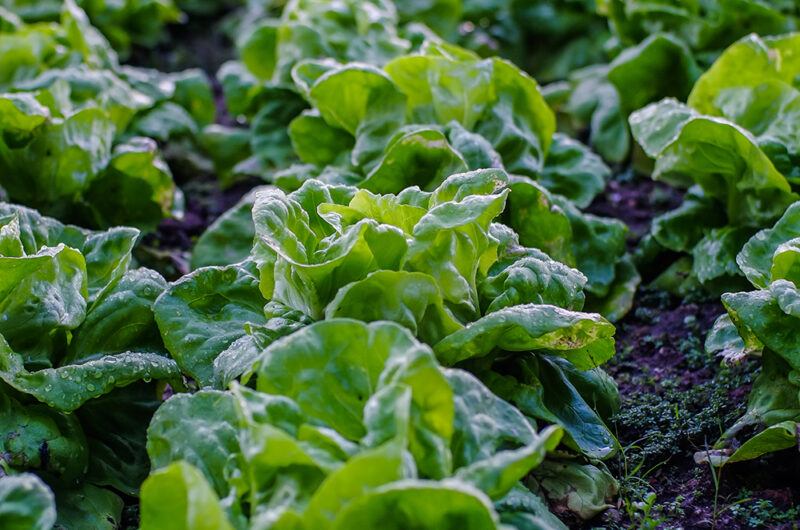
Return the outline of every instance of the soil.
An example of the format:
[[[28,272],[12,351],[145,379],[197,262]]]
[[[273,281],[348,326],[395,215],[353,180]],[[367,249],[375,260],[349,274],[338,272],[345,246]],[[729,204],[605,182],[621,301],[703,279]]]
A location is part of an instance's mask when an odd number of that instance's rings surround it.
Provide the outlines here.
[[[665,212],[678,206],[683,198],[681,192],[662,183],[634,176],[629,169],[618,173],[616,178],[609,182],[603,194],[597,197],[588,210],[594,214],[606,217],[615,217],[625,222],[629,229],[629,242],[633,247],[649,230],[651,221],[657,214]]]
[[[750,384],[757,370],[757,362],[729,368],[704,353],[705,333],[723,309],[716,300],[684,300],[644,289],[637,295],[633,310],[618,325],[618,355],[606,368],[618,383],[622,401],[621,412],[612,422],[624,451],[608,466],[620,480],[620,495],[617,505],[583,527],[588,528],[670,528],[701,529],[798,528],[800,513],[800,459],[795,451],[780,452],[753,462],[727,466],[719,476],[707,465],[696,465],[693,454],[714,444],[724,428],[743,413]],[[178,276],[187,272],[188,250],[206,227],[258,182],[247,182],[222,191],[212,175],[200,175],[179,183],[187,196],[186,213],[182,220],[166,220],[144,242],[144,260],[160,260],[167,275]],[[629,226],[631,249],[647,232],[653,217],[680,204],[681,193],[667,186],[634,176],[631,171],[622,171],[588,210],[595,214],[619,218]],[[182,43],[178,50],[162,50],[148,56],[134,55],[134,62],[169,70],[186,67],[186,60],[205,69],[212,78],[217,68],[230,54],[230,45],[208,29],[214,20],[202,20],[192,26],[175,29],[170,43]],[[632,508],[651,491],[657,495],[646,519],[644,510]],[[231,125],[220,96],[220,121]]]

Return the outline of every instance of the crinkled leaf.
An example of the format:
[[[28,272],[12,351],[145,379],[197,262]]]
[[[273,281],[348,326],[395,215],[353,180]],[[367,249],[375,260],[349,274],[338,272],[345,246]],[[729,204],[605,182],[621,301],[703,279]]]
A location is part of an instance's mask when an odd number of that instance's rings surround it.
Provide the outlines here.
[[[213,363],[215,358],[235,341],[245,335],[245,325],[249,323],[263,324],[265,320],[263,310],[264,300],[259,290],[258,279],[251,271],[252,267],[245,263],[221,267],[209,267],[198,269],[169,286],[154,304],[155,317],[167,348],[185,373],[189,374],[204,386],[214,384]]]
[[[6,395],[4,390],[0,395],[0,433],[0,444],[6,464],[15,470],[35,472],[58,483],[70,484],[82,478],[86,472],[89,460],[89,453],[86,439],[78,419],[73,415],[64,414],[38,403],[23,405],[11,397]]]
[[[274,343],[264,351],[259,362],[257,388],[262,391],[286,396],[295,400],[306,414],[328,425],[347,438],[357,440],[366,434],[362,419],[367,401],[381,386],[397,383],[406,384],[412,389],[414,409],[411,420],[416,425],[410,448],[423,470],[440,473],[450,465],[427,444],[443,443],[445,449],[452,433],[453,404],[451,391],[437,366],[430,350],[415,340],[408,331],[394,324],[383,322],[367,324],[347,319],[336,319],[317,323]],[[441,460],[434,465],[421,458]]]
[[[611,171],[605,164],[602,159],[583,144],[561,133],[555,133],[553,137],[552,143],[548,152],[543,170],[536,180],[551,192],[567,197],[579,208],[586,208],[598,194],[605,188],[606,182],[611,177]]]
[[[621,162],[627,157],[630,149],[630,134],[623,110],[619,90],[607,79],[608,66],[592,66],[573,73],[570,80],[572,88],[565,106],[566,112],[575,117],[583,124],[589,127],[589,143],[604,159],[613,162]]]
[[[161,158],[154,140],[141,137],[135,137],[122,144],[115,146],[108,166],[100,177],[95,180],[86,192],[86,199],[90,204],[96,218],[96,224],[100,226],[110,226],[122,224],[128,224],[149,230],[153,229],[162,218],[169,216],[172,210],[175,190],[170,169]]]
[[[738,125],[723,119],[701,115],[670,99],[641,109],[631,116],[632,128],[637,139],[647,136],[650,131],[661,131],[665,120],[671,125],[669,135],[664,141],[662,135],[647,151],[657,159],[652,178],[683,185],[694,182],[701,186],[705,193],[721,202],[731,223],[746,226],[760,226],[777,218],[797,198],[784,176],[780,174],[749,133]],[[644,145],[652,140],[643,139],[639,142]]]
[[[351,283],[340,289],[325,311],[326,318],[352,318],[366,322],[381,320],[389,320],[401,324],[426,343],[434,344],[444,337],[462,327],[453,317],[445,307],[441,292],[433,278],[424,273],[400,271],[377,271],[368,275],[365,279]],[[381,300],[378,305],[374,300]]]
[[[411,478],[401,450],[397,444],[390,443],[383,446],[363,452],[351,459],[340,468],[325,479],[312,497],[303,517],[305,524],[308,528],[323,528],[331,524],[341,510],[351,502],[374,488],[406,478]]]
[[[563,356],[580,369],[589,369],[599,366],[614,355],[614,326],[599,315],[569,311],[556,306],[527,304],[504,308],[483,317],[463,329],[448,336],[434,346],[437,357],[448,366],[464,360],[487,355],[496,350],[517,352],[540,350]]]
[[[796,283],[785,280],[777,280],[770,284],[770,291],[776,300],[783,312],[792,317],[800,319],[800,289]]]
[[[167,284],[161,275],[154,271],[142,268],[129,271],[116,283],[104,289],[89,307],[85,319],[73,336],[67,356],[62,360],[62,364],[72,364],[103,355],[133,350],[154,352],[163,350],[161,336],[154,320],[153,305],[156,299],[166,288]]]
[[[706,337],[705,346],[706,351],[720,355],[726,362],[733,363],[741,361],[744,357],[750,353],[759,353],[748,350],[736,327],[728,314],[720,316],[716,321]]]
[[[577,514],[584,520],[590,519],[610,507],[609,501],[615,496],[618,490],[618,483],[605,468],[597,467],[593,465],[567,461],[548,461],[538,468],[535,475],[544,489],[552,503],[562,509],[566,509]]]
[[[575,259],[573,247],[573,229],[568,216],[553,200],[543,187],[529,179],[512,179],[509,186],[512,191],[508,199],[508,205],[502,217],[505,223],[519,234],[519,241],[523,246],[540,249],[554,259],[570,266],[575,266]]]
[[[522,359],[512,362],[506,375],[487,373],[482,374],[490,388],[501,397],[512,403],[527,416],[562,425],[565,431],[565,443],[594,458],[604,458],[614,453],[618,443],[600,415],[609,417],[619,408],[619,395],[613,380],[598,369],[590,371],[578,371],[563,359],[549,356],[537,356],[536,358]]]
[[[354,138],[341,129],[328,124],[322,117],[317,109],[305,111],[291,122],[288,130],[294,151],[301,161],[308,164],[314,164],[320,166],[337,163],[346,163],[349,152],[354,146]]]
[[[466,171],[467,166],[461,154],[451,147],[443,133],[433,128],[418,128],[399,133],[389,144],[375,167],[358,186],[379,193],[397,193],[408,187],[417,186],[427,190],[432,190],[442,183],[448,176]]]
[[[6,203],[0,203],[0,216],[16,216],[19,222],[20,238],[25,255],[36,254],[43,246],[55,247],[60,243],[78,250],[83,254],[86,266],[89,301],[93,301],[102,290],[119,279],[127,270],[131,261],[131,252],[140,232],[133,228],[117,227],[104,231],[90,231],[75,226],[63,224],[54,219],[43,216],[34,210]]]
[[[722,301],[733,322],[739,329],[742,336],[752,335],[765,346],[785,359],[795,370],[800,369],[800,336],[797,332],[798,318],[788,315],[782,310],[775,297],[768,291],[754,291],[752,292],[727,293],[722,296]],[[745,339],[746,345],[753,341]]]
[[[607,76],[609,80],[618,90],[624,110],[629,113],[659,99],[667,97],[675,97],[683,100],[688,96],[693,84],[701,72],[689,48],[683,41],[668,34],[653,34],[637,45],[624,49],[610,64]]]
[[[36,206],[41,210],[54,212],[63,211],[72,197],[83,193],[91,182],[98,177],[110,161],[112,144],[115,127],[105,112],[98,108],[86,108],[60,121],[54,121],[40,127],[38,134],[22,147],[15,148],[3,145],[0,166],[3,175],[0,182],[14,201]]]
[[[764,229],[757,233],[745,244],[737,258],[737,262],[742,271],[751,283],[758,288],[766,288],[770,281],[773,258],[779,246],[800,234],[800,202],[790,206],[783,215],[772,228]]]
[[[800,236],[781,244],[776,250],[773,259],[770,275],[773,282],[779,280],[787,280],[800,287]]]
[[[401,231],[395,227],[379,224],[371,219],[364,219],[341,229],[335,237],[327,238],[335,232],[330,222],[339,218],[330,216],[320,217],[316,206],[323,204],[346,204],[356,190],[350,188],[326,186],[317,181],[309,181],[288,197],[280,192],[257,192],[253,213],[256,230],[256,253],[263,255],[259,268],[261,272],[261,291],[268,297],[318,318],[327,304],[341,287],[379,268],[396,268],[406,249],[406,240]]]
[[[213,364],[215,378],[219,386],[225,387],[236,378],[251,371],[262,351],[273,342],[284,336],[289,335],[302,328],[312,323],[311,319],[301,312],[287,307],[277,302],[269,302],[264,308],[265,324],[246,323],[245,328],[246,334],[235,341],[215,358]]]
[[[453,389],[455,402],[455,429],[452,444],[454,455],[454,464],[459,468],[490,457],[512,445],[519,447],[527,445],[536,439],[537,434],[524,416],[515,408],[495,395],[477,379],[467,372],[457,369],[446,369],[445,373],[449,383]]]
[[[707,285],[713,282],[718,282],[741,276],[739,268],[736,263],[736,256],[752,234],[752,229],[745,227],[736,227],[728,226],[718,229],[711,229],[704,238],[697,243],[692,251],[693,261],[692,272],[700,283]]]
[[[79,252],[62,244],[54,247],[45,247],[34,255],[15,257],[0,257],[0,299],[3,315],[0,319],[0,332],[13,348],[24,356],[22,362],[31,367],[48,367],[54,364],[54,348],[60,342],[59,333],[77,328],[85,318],[87,301],[87,276],[85,260]]]
[[[414,227],[413,242],[409,248],[404,267],[408,270],[423,272],[433,277],[441,289],[445,300],[453,312],[461,318],[473,318],[479,314],[476,273],[485,271],[487,260],[493,258],[495,243],[489,232],[490,223],[502,212],[508,191],[497,194],[468,196],[459,202],[447,202],[431,208]]]
[[[86,401],[103,395],[118,387],[123,387],[140,380],[167,379],[179,376],[179,368],[175,362],[158,354],[126,352],[112,355],[108,355],[80,364],[61,366],[57,368],[47,368],[35,371],[28,371],[23,367],[22,358],[11,350],[5,340],[0,339],[0,379],[18,391],[32,396],[44,403],[60,411],[71,412],[77,409]]]
[[[452,443],[457,470],[456,476],[482,490],[493,499],[501,497],[532,469],[540,464],[548,450],[554,449],[560,439],[560,431],[554,428],[537,435],[527,420],[517,409],[496,396],[473,376],[459,370],[450,369],[445,372],[454,393],[456,410],[454,436]]]
[[[528,303],[555,305],[570,310],[581,310],[585,300],[583,289],[586,283],[586,278],[576,270],[552,259],[538,250],[519,247],[506,250],[506,255],[492,265],[487,274],[486,279],[479,284],[478,289],[484,314],[491,313],[503,308]]]
[[[163,404],[154,415],[147,432],[147,449],[153,469],[157,470],[179,461],[185,461],[199,469],[220,497],[228,494],[229,486],[225,479],[225,470],[231,457],[240,451],[237,436],[237,412],[234,397],[228,393],[210,390],[202,390],[193,395],[183,394],[174,396]]]
[[[122,521],[123,500],[117,495],[109,490],[97,487],[91,484],[84,484],[77,489],[62,491],[57,491],[57,507],[58,515],[54,530],[66,530],[74,528],[90,528],[100,530],[114,530],[118,528]]]

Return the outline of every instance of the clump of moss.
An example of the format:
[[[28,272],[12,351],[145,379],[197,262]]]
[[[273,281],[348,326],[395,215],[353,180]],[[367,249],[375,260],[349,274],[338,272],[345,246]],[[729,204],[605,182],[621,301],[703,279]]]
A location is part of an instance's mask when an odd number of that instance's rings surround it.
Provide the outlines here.
[[[626,396],[625,405],[612,420],[618,431],[628,438],[635,433],[636,439],[622,440],[623,446],[627,440],[626,458],[637,462],[642,459],[646,466],[653,465],[683,451],[694,451],[712,443],[721,435],[725,425],[729,425],[744,412],[744,403],[731,403],[730,394],[742,386],[750,383],[752,374],[737,367],[720,367],[713,379],[684,389],[682,382],[674,378],[657,381],[653,392],[645,392]],[[646,382],[652,383],[652,378]]]

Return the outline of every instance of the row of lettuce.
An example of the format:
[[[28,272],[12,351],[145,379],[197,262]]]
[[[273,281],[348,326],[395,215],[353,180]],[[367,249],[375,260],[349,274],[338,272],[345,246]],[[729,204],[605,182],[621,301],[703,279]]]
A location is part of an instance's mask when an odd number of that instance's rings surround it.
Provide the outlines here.
[[[733,362],[749,354],[763,359],[747,413],[704,457],[719,466],[797,444],[798,401],[800,217],[797,212],[800,36],[746,37],[721,52],[732,40],[753,29],[767,35],[794,29],[798,18],[790,6],[750,1],[708,3],[716,24],[695,9],[605,1],[599,7],[611,20],[610,64],[578,70],[543,88],[507,60],[478,55],[520,49],[534,36],[508,28],[531,17],[575,20],[575,28],[595,27],[598,18],[582,2],[542,3],[538,13],[507,2],[470,21],[439,16],[460,2],[289,2],[285,7],[254,3],[235,22],[240,60],[224,64],[218,75],[229,110],[245,127],[216,126],[213,94],[203,73],[167,74],[120,65],[115,52],[73,0],[65,1],[55,22],[13,5],[1,13],[0,47],[13,51],[1,95],[0,183],[11,202],[0,208],[0,394],[3,424],[0,519],[23,528],[116,528],[123,523],[123,506],[141,490],[141,527],[161,528],[564,528],[546,506],[587,519],[605,509],[617,486],[602,462],[618,450],[607,424],[620,402],[614,382],[599,368],[614,354],[613,324],[631,308],[641,269],[656,277],[653,284],[679,293],[741,291],[722,296],[727,311],[709,335],[708,347]],[[171,173],[213,168],[225,186],[244,175],[259,176],[271,185],[255,189],[211,226],[193,249],[192,272],[172,284],[131,258],[140,231],[153,229],[161,218],[180,215],[182,200]],[[606,164],[631,158],[637,168],[687,191],[682,206],[660,218],[632,256],[626,250],[626,225],[582,211],[602,191],[611,172]],[[552,34],[557,46],[597,48],[563,27]],[[582,130],[599,155],[572,137]],[[728,447],[743,433],[752,436],[734,452]]]

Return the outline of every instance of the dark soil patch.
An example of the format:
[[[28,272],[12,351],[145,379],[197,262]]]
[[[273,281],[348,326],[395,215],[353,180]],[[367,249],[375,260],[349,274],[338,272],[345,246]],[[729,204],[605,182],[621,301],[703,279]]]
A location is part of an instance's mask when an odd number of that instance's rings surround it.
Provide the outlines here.
[[[221,65],[235,56],[234,46],[223,30],[223,26],[228,12],[224,12],[216,15],[205,16],[193,15],[188,17],[184,23],[167,26],[168,36],[158,45],[152,48],[135,47],[127,61],[131,65],[157,69],[163,72],[172,72],[192,68],[200,68],[213,77]]]
[[[678,206],[683,198],[681,192],[664,184],[648,179],[634,177],[629,169],[619,173],[610,181],[602,194],[596,198],[592,205],[588,209],[590,213],[606,217],[615,217],[626,223],[630,230],[630,239],[632,243],[638,242],[648,231],[653,218]]]
[[[186,205],[184,214],[181,218],[165,219],[159,225],[155,233],[147,235],[137,249],[137,257],[141,263],[157,269],[169,280],[174,280],[190,272],[189,267],[190,252],[196,240],[214,220],[234,205],[248,192],[254,187],[264,183],[255,179],[242,182],[223,190],[215,178],[205,176],[194,180],[179,184],[185,196]]]

